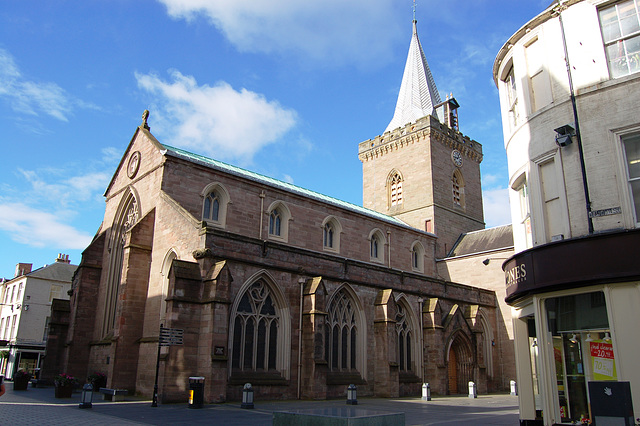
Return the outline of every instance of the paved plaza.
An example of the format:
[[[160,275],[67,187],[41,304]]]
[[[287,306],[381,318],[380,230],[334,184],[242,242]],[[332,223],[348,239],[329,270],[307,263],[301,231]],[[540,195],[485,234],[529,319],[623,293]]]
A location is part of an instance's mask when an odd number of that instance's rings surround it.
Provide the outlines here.
[[[185,399],[185,404],[162,404],[157,407],[151,407],[151,401],[129,397],[119,402],[103,401],[100,394],[94,393],[93,407],[89,409],[79,409],[81,393],[76,391],[70,399],[55,399],[53,388],[30,388],[26,391],[13,391],[11,383],[6,383],[7,392],[0,400],[0,425],[68,425],[73,424],[110,425],[193,425],[204,424],[227,425],[271,425],[274,411],[324,410],[346,406],[346,400],[314,401],[256,401],[254,409],[241,409],[239,403],[209,404],[200,409],[189,409]],[[374,398],[359,398],[357,408],[382,412],[404,412],[406,425],[519,425],[517,397],[506,395],[482,395],[475,399],[462,396],[450,397],[435,397],[430,401],[423,401],[419,398],[384,399]]]

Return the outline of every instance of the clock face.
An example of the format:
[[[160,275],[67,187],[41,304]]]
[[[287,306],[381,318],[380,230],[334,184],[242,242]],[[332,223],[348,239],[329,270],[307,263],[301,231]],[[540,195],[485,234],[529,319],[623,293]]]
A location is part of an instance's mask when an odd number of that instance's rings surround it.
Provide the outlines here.
[[[461,167],[463,163],[463,158],[461,153],[457,150],[453,150],[451,154],[451,157],[453,162],[457,167]]]

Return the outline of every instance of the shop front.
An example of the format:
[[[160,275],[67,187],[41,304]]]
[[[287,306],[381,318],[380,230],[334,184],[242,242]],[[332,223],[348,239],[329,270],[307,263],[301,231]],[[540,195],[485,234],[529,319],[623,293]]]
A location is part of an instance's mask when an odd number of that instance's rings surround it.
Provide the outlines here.
[[[640,368],[637,360],[640,349],[640,263],[637,259],[640,236],[639,231],[624,231],[568,240],[536,247],[515,255],[504,264],[507,293],[506,301],[513,309],[517,371],[521,425],[547,425],[591,423],[625,425],[640,415]],[[632,402],[636,412],[611,407],[609,414],[598,411],[604,402],[613,407],[618,399]]]

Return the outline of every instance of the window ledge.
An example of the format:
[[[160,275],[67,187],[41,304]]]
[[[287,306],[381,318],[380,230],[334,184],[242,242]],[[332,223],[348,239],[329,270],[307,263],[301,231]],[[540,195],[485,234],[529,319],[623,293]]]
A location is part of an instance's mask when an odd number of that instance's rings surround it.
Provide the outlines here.
[[[243,385],[249,382],[254,386],[258,385],[289,386],[289,381],[282,377],[282,375],[278,372],[232,372],[229,382],[230,385]]]
[[[348,384],[362,385],[366,384],[366,383],[358,372],[328,372],[327,375],[327,385],[350,385]]]

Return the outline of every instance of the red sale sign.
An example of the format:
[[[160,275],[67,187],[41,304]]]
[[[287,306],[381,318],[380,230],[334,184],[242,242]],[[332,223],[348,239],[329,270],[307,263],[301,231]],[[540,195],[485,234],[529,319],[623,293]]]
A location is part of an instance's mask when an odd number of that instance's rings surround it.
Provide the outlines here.
[[[613,347],[611,343],[597,342],[590,342],[590,352],[592,357],[614,359]]]

